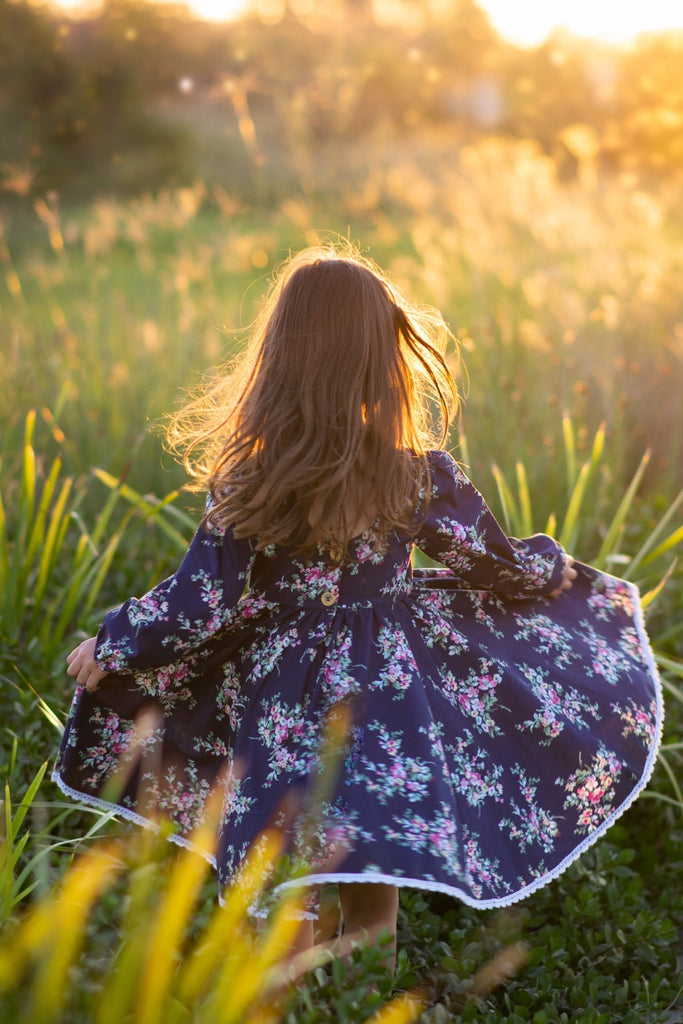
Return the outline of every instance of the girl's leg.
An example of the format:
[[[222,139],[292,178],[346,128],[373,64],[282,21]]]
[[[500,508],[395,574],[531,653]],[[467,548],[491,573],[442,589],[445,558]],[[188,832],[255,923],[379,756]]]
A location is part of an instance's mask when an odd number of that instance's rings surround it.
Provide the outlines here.
[[[294,941],[290,947],[287,954],[288,958],[311,952],[314,946],[314,920],[302,920]]]
[[[371,944],[376,942],[382,933],[390,933],[393,942],[387,946],[387,962],[393,971],[395,965],[398,898],[398,887],[386,884],[362,883],[344,883],[339,885],[339,893],[344,925],[344,932],[341,942],[340,953],[347,954],[356,942],[366,940]]]

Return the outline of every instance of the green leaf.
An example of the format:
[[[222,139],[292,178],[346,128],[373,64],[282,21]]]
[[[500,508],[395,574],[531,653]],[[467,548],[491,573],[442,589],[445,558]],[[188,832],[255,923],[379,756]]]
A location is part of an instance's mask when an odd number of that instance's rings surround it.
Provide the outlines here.
[[[593,565],[599,569],[604,569],[607,563],[615,554],[623,526],[645,471],[650,459],[649,449],[643,456],[639,465],[625,493],[607,530],[605,538],[597,556],[593,561]]]
[[[506,531],[509,534],[520,535],[516,525],[519,521],[519,516],[511,490],[502,472],[498,466],[494,464],[492,470],[497,489],[502,510],[503,518]]]

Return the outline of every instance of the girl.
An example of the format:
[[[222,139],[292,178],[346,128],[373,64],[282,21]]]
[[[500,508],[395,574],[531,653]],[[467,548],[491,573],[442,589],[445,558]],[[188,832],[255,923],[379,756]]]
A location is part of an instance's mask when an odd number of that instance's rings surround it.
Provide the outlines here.
[[[281,828],[307,887],[338,882],[345,933],[395,931],[399,886],[445,892],[482,909],[512,904],[556,877],[614,822],[646,784],[653,768],[662,720],[661,693],[634,586],[572,561],[553,539],[542,534],[523,540],[506,538],[481,497],[447,453],[436,448],[429,410],[439,409],[443,443],[456,402],[456,387],[440,348],[448,333],[440,316],[411,308],[373,265],[350,251],[310,249],[291,260],[275,283],[242,365],[176,419],[175,434],[187,447],[186,465],[209,494],[204,518],[176,575],[106,615],[96,637],[83,642],[68,656],[68,671],[78,684],[54,776],[65,792],[92,802],[107,802],[110,779],[127,763],[127,781],[115,800],[122,815],[144,824],[153,810],[173,820],[181,844],[201,819],[210,791],[223,787],[216,865],[222,885],[233,880],[252,842],[270,824]],[[336,776],[319,805],[314,829],[307,803],[321,770],[320,739],[329,715],[342,705],[348,716],[347,738]],[[412,571],[414,545],[443,567]],[[311,922],[302,927],[301,944],[312,943]]]

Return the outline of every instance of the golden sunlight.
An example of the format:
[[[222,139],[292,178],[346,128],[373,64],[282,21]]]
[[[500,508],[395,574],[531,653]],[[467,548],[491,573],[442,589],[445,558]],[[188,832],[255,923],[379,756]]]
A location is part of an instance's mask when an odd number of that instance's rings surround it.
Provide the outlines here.
[[[253,0],[179,0],[180,4],[185,6],[201,18],[212,21],[230,21],[256,6]],[[99,0],[50,0],[50,6],[77,14],[94,10],[101,6]]]
[[[558,0],[550,4],[545,0],[483,0],[480,4],[487,12],[494,27],[504,37],[521,45],[534,45],[543,41],[553,29],[564,28],[581,37],[593,37],[609,43],[625,43],[642,33],[683,29],[683,3],[679,0],[648,0],[647,4],[639,0],[603,0],[599,4],[592,0]]]
[[[683,29],[683,0],[607,0],[597,3],[593,0],[556,0],[550,4],[544,0],[480,0],[479,5],[487,12],[494,27],[505,38],[521,46],[539,45],[554,29],[564,28],[578,36],[597,38],[608,43],[626,43],[641,33]],[[187,7],[201,18],[212,21],[229,21],[251,10],[257,10],[265,20],[278,20],[287,5],[284,0],[184,0]],[[99,0],[53,0],[54,6],[73,11],[96,8]],[[287,0],[290,8],[303,17],[315,10],[315,0]],[[410,5],[399,0],[391,0],[392,21],[397,17],[401,8],[407,21],[414,13]],[[438,10],[454,5],[457,0],[428,0],[425,6]],[[388,0],[374,0],[379,15]]]

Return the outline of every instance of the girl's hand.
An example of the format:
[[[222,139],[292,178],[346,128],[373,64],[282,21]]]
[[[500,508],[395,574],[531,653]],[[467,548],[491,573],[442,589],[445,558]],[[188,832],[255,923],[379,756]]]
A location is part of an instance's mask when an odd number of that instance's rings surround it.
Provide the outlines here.
[[[101,679],[108,673],[100,668],[94,658],[96,638],[92,637],[84,641],[67,655],[67,673],[88,690],[95,691]]]
[[[573,582],[577,577],[577,573],[573,566],[574,561],[573,557],[566,555],[566,559],[560,586],[550,593],[551,598],[559,596],[565,591],[569,590],[572,586]]]

